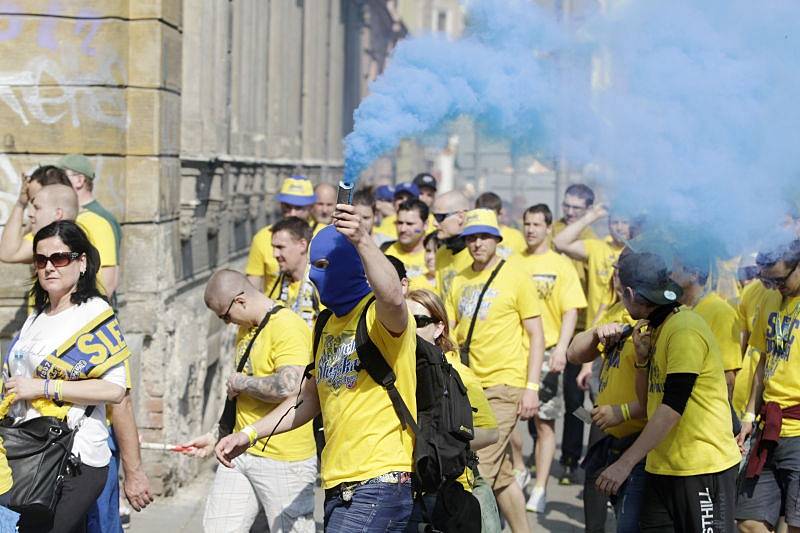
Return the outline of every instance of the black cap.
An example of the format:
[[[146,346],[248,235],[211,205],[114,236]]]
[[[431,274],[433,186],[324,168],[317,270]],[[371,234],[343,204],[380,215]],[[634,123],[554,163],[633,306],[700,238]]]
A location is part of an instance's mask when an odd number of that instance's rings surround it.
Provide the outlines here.
[[[667,305],[676,303],[682,294],[682,290],[670,277],[671,272],[662,258],[656,254],[644,252],[640,253],[634,253],[623,254],[617,262],[618,274],[622,285],[634,289],[636,293],[655,305]]]
[[[427,173],[420,173],[413,179],[413,183],[419,188],[426,187],[433,189],[435,192],[437,189],[438,182],[431,174]]]

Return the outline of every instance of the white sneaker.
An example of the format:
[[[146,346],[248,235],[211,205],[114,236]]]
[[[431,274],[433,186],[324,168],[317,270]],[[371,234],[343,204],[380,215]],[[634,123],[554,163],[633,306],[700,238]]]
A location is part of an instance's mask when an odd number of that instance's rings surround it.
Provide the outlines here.
[[[539,513],[545,513],[546,497],[545,489],[538,487],[534,487],[526,504],[526,510],[530,512]]]
[[[523,491],[524,491],[531,480],[531,476],[527,468],[522,470],[514,470],[514,473],[517,483]]]

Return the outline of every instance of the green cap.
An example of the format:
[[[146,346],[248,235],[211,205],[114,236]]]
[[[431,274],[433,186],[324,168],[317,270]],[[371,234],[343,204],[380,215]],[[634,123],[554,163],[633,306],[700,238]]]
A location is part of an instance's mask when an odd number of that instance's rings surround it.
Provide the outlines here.
[[[93,167],[89,159],[85,156],[81,154],[70,154],[64,156],[58,161],[57,166],[63,170],[70,170],[82,174],[90,179],[94,179],[95,175]]]

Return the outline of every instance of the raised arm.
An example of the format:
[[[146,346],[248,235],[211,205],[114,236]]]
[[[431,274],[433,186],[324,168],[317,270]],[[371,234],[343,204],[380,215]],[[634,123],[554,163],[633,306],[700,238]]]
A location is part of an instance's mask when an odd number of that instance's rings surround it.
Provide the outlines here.
[[[24,210],[29,200],[28,193],[28,183],[27,178],[23,178],[23,183],[17,200],[13,206],[2,232],[0,239],[0,261],[8,263],[31,263],[33,258],[33,251],[32,244],[24,240],[23,236]]]
[[[560,252],[574,259],[584,261],[588,259],[588,254],[585,246],[580,236],[585,229],[608,214],[605,208],[600,203],[588,211],[579,219],[573,223],[568,225],[553,238],[553,246]]]
[[[378,319],[391,333],[398,335],[405,331],[409,319],[400,281],[395,269],[362,226],[360,216],[356,214],[353,206],[346,204],[337,204],[334,216],[334,226],[353,243],[362,261],[367,279],[375,296],[376,315]]]

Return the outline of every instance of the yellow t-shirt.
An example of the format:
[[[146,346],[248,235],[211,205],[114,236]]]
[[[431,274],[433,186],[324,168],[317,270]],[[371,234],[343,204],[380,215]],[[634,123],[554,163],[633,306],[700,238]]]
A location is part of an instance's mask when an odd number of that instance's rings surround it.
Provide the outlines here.
[[[506,259],[512,255],[521,253],[527,248],[527,244],[523,235],[518,229],[504,225],[500,225],[500,232],[503,239],[497,246],[497,254]]]
[[[698,375],[690,397],[679,421],[659,444],[647,455],[646,470],[652,474],[679,476],[688,476],[720,472],[740,462],[741,456],[732,432],[731,410],[728,404],[726,384],[717,342],[707,323],[694,311],[683,308],[678,312],[672,315],[653,333],[655,346],[650,363],[647,405],[647,415],[650,420],[663,399],[666,376],[673,373],[693,373]]]
[[[534,282],[513,256],[502,267],[484,295],[477,318],[470,346],[470,366],[481,381],[484,388],[502,384],[523,388],[527,382],[529,337],[522,324],[522,320],[542,315]],[[447,316],[457,324],[454,331],[457,343],[464,344],[480,293],[495,267],[488,267],[477,273],[470,267],[460,272],[453,280],[450,293],[446,301]]]
[[[447,352],[445,355],[446,359],[458,373],[467,390],[468,399],[473,410],[473,428],[488,429],[492,429],[497,428],[497,422],[481,384],[477,377],[472,370],[461,363],[459,355],[455,352]],[[466,468],[464,472],[457,480],[463,486],[466,491],[471,492],[474,485],[474,476],[471,468]]]
[[[365,480],[392,471],[412,471],[414,436],[409,426],[404,432],[386,391],[358,367],[359,362],[355,349],[355,337],[357,324],[363,310],[372,295],[370,293],[349,313],[341,317],[331,316],[324,328],[316,355],[315,374],[325,430],[326,443],[322,455],[321,475],[323,488],[328,489],[341,483]],[[376,317],[375,306],[370,305],[366,318],[369,335],[395,373],[397,389],[411,413],[416,419],[416,329],[413,317],[409,313],[407,329],[399,337],[390,333]]]
[[[380,224],[375,225],[373,229],[373,234],[377,234],[385,238],[386,241],[397,239],[396,222],[396,215],[390,215],[383,218]]]
[[[270,226],[263,228],[256,233],[252,240],[245,272],[248,276],[258,276],[263,278],[264,282],[262,290],[266,293],[272,289],[277,279],[280,269],[276,259],[274,258],[272,244],[271,245],[272,235]]]
[[[91,211],[84,210],[79,213],[75,221],[84,231],[92,244],[99,251],[101,267],[118,266],[117,247],[114,232],[112,227],[107,220]]]
[[[748,344],[742,363],[742,367],[736,376],[732,400],[735,411],[741,419],[745,411],[751,394],[753,378],[762,353],[752,346],[752,339]],[[769,290],[758,280],[753,280],[742,289],[737,309],[743,330],[752,335],[756,324],[756,320],[760,312],[764,295],[768,294]]]
[[[591,326],[601,305],[613,303],[614,295],[611,280],[613,273],[613,267],[621,252],[623,247],[615,245],[611,239],[590,239],[582,241],[588,258],[587,263],[587,304],[586,321],[587,327]]]
[[[274,375],[281,366],[299,366],[304,368],[310,361],[311,345],[311,332],[300,317],[285,308],[274,313],[255,341],[244,369],[245,374],[258,377]],[[311,422],[286,433],[272,436],[264,452],[262,451],[266,438],[260,440],[246,451],[250,454],[285,461],[300,461],[312,457],[316,452],[312,423]],[[244,426],[252,424],[272,411],[279,404],[265,402],[242,392],[237,398],[235,431],[239,431]],[[256,328],[240,331],[240,338],[237,343],[236,365],[243,355],[249,341]]]
[[[736,371],[742,367],[741,346],[741,323],[735,309],[715,292],[709,292],[694,306],[694,311],[706,321],[715,337],[719,346],[723,364],[723,370],[728,371]]]
[[[631,337],[628,337],[621,347],[617,346],[611,353],[603,353],[603,364],[599,379],[599,393],[596,400],[597,405],[618,405],[638,401],[635,384],[637,371],[634,366],[635,360],[635,353]],[[632,319],[622,303],[618,302],[609,308],[602,319],[598,320],[598,325],[613,323],[621,323],[633,326],[636,321]],[[605,430],[609,435],[620,438],[641,432],[646,424],[646,419],[632,419]]]
[[[286,275],[281,273],[276,283],[273,284],[267,296],[275,301],[279,302],[283,305],[302,318],[310,328],[311,328],[322,306],[317,291],[315,287],[308,278],[308,268],[303,280],[293,281]]]
[[[571,261],[567,258],[551,250],[543,254],[531,254],[526,250],[519,255],[520,264],[532,278],[536,287],[539,300],[542,304],[542,316],[545,340],[545,346],[550,347],[556,344],[559,340],[563,313],[571,309],[578,309],[585,308],[587,304],[577,273]]]
[[[472,263],[472,259],[466,247],[456,254],[445,246],[441,246],[436,253],[437,286],[440,287],[440,295],[444,301],[449,294],[453,279],[461,271],[469,267]]]
[[[784,301],[779,291],[767,291],[763,297],[761,310],[756,321],[756,326],[750,338],[752,346],[761,352],[765,358],[763,401],[777,403],[782,409],[800,404],[800,345],[797,341],[800,331],[800,296],[789,298]],[[793,437],[800,436],[800,420],[784,418],[782,424],[781,437]],[[781,349],[784,344],[786,349]]]
[[[427,275],[423,275],[409,280],[409,291],[418,290],[422,289],[430,291],[437,295],[441,297],[437,283],[437,277],[431,278],[430,279]]]
[[[12,473],[7,461],[5,448],[4,448],[2,439],[0,437],[0,494],[4,494],[10,490],[13,484]]]
[[[402,261],[406,269],[406,275],[410,282],[416,278],[424,276],[427,270],[425,262],[425,250],[421,248],[418,252],[409,253],[405,252],[399,243],[395,242],[384,251],[385,255],[393,256]]]

